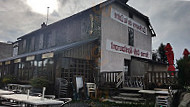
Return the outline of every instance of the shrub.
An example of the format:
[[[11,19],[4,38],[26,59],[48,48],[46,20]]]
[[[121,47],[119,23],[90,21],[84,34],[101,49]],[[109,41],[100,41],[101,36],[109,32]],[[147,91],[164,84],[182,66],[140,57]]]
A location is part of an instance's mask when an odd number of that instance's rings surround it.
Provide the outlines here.
[[[48,86],[52,83],[44,77],[37,77],[35,78],[34,78],[30,80],[30,84],[35,88],[49,87]]]
[[[6,75],[8,76],[4,76],[2,79],[2,83],[4,84],[17,83],[18,83],[18,80],[16,76],[10,75]]]

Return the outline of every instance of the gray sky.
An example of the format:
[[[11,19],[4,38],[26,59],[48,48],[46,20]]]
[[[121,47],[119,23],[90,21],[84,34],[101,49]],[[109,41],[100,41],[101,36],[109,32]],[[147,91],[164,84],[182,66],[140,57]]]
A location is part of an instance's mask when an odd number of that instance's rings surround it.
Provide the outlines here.
[[[24,35],[39,28],[42,22],[46,21],[46,10],[47,12],[46,6],[50,6],[49,24],[55,22],[71,15],[80,11],[84,10],[106,0],[0,0],[0,41],[15,41],[19,37]],[[175,57],[175,59],[179,59],[182,55],[184,48],[190,49],[190,1],[186,0],[147,0],[129,0],[128,4],[150,18],[151,23],[157,35],[158,36],[153,38],[153,49],[157,49],[161,42],[165,44],[169,42],[173,46]]]

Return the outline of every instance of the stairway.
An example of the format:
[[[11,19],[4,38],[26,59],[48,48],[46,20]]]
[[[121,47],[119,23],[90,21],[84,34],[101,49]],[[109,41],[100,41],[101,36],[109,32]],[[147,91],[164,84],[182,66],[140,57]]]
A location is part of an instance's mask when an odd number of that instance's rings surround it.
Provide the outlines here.
[[[57,98],[66,97],[67,97],[68,89],[68,81],[66,79],[58,78],[56,80],[56,89],[55,87],[56,92],[55,90],[57,96],[59,97]]]
[[[117,103],[124,104],[145,104],[145,99],[141,96],[143,95],[137,92],[143,88],[131,88],[125,87],[120,89],[119,90],[119,94],[118,94],[115,96],[111,96],[110,98],[105,100],[105,101]]]

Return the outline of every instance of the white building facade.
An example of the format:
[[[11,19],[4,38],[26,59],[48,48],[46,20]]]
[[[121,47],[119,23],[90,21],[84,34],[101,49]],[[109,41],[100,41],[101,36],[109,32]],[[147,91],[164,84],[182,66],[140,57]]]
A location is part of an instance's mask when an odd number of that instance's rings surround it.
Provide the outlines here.
[[[133,76],[131,75],[142,76],[145,72],[145,71],[149,69],[148,62],[145,61],[147,60],[151,60],[152,58],[152,37],[156,35],[150,25],[148,17],[145,16],[126,4],[114,3],[111,4],[106,6],[102,9],[102,16],[101,25],[102,29],[101,44],[101,72],[112,71],[126,71],[128,75]],[[139,60],[144,60],[142,61]]]

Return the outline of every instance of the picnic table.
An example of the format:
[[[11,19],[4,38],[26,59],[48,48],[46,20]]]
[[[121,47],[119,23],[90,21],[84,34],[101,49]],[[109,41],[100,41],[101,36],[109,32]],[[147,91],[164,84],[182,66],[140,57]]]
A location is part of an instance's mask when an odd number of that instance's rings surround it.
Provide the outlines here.
[[[59,107],[63,104],[65,103],[62,101],[55,100],[43,98],[35,96],[28,96],[25,94],[13,94],[11,95],[0,95],[0,97],[4,99],[11,100],[18,102],[21,104],[23,104],[29,106],[33,106],[35,107],[42,106],[46,105],[44,106],[50,106],[50,107],[54,106]]]
[[[27,90],[29,90],[33,87],[30,85],[18,85],[18,90],[22,92],[23,93],[27,93]]]
[[[167,91],[163,91],[165,90],[161,91],[157,90],[159,91],[156,90],[139,90],[139,93],[150,94],[163,94],[168,95],[170,93]]]
[[[0,89],[0,95],[5,95],[14,94],[14,92],[13,91],[9,91]]]
[[[8,91],[9,90],[17,90],[18,89],[18,85],[20,84],[7,84]]]

